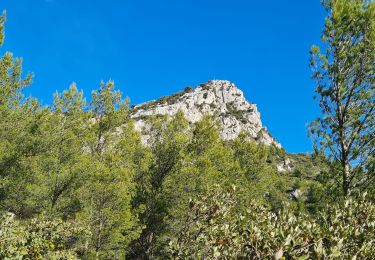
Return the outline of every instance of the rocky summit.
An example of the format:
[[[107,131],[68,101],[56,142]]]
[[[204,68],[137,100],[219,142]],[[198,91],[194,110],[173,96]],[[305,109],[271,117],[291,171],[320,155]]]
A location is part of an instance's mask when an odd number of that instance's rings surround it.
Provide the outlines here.
[[[218,118],[222,125],[222,129],[221,134],[224,140],[231,140],[237,137],[241,131],[245,131],[255,140],[259,143],[269,145],[273,144],[280,148],[281,146],[271,135],[262,124],[259,112],[256,105],[246,100],[242,91],[234,84],[225,80],[211,80],[194,88],[186,87],[184,91],[152,101],[134,106],[132,110],[132,117],[136,121],[135,125],[136,129],[142,131],[144,127],[147,127],[147,117],[154,115],[166,115],[173,116],[177,111],[182,110],[189,122],[193,123],[199,121],[206,113]]]

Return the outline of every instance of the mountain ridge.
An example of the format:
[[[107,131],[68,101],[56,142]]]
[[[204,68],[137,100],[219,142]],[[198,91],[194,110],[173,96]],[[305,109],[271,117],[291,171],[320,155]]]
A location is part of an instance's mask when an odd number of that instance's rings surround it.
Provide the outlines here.
[[[241,131],[245,131],[253,139],[259,143],[267,145],[274,145],[281,149],[281,144],[268,132],[267,128],[263,126],[260,115],[256,104],[249,102],[244,96],[243,91],[238,88],[235,84],[227,80],[211,80],[207,82],[199,85],[194,88],[186,87],[184,91],[178,92],[174,94],[133,106],[131,112],[131,116],[135,121],[135,126],[137,130],[142,131],[147,125],[147,118],[154,115],[165,115],[172,116],[180,110],[184,112],[186,118],[189,122],[194,123],[198,121],[206,114],[208,114],[219,119],[222,126],[221,135],[224,140],[232,140],[238,136]]]

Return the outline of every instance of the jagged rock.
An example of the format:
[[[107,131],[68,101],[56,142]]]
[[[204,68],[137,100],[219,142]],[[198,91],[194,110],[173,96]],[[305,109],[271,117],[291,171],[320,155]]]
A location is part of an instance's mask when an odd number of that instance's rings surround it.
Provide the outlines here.
[[[290,159],[288,158],[286,158],[280,163],[276,165],[278,172],[291,172],[293,170],[293,166]]]
[[[302,194],[301,190],[297,189],[296,189],[292,191],[291,191],[289,195],[290,199],[292,199],[296,200],[300,199],[300,198]]]
[[[170,96],[138,105],[133,108],[131,117],[135,119],[135,128],[141,131],[146,127],[147,128],[146,118],[152,115],[166,115],[173,116],[177,111],[182,110],[189,122],[193,123],[198,121],[206,114],[218,117],[222,124],[222,130],[221,134],[224,140],[231,140],[237,137],[242,130],[246,131],[254,140],[267,145],[273,144],[280,148],[281,146],[262,125],[261,118],[256,105],[249,102],[244,97],[243,92],[232,83],[224,80],[213,80],[200,85],[193,89],[187,88],[185,92],[180,92]]]

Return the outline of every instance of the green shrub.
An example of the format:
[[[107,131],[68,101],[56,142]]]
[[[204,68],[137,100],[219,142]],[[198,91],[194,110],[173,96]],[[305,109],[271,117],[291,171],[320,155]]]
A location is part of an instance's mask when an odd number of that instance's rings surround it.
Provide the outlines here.
[[[198,85],[203,89],[201,90],[210,90],[211,85],[210,82],[209,80],[209,82],[201,84],[202,85]]]
[[[61,220],[50,220],[42,218],[35,218],[30,221],[24,223],[16,219],[14,214],[10,213],[5,213],[0,220],[0,259],[77,259],[77,253],[81,249],[78,243],[79,238],[83,239],[88,234],[83,227],[73,223],[65,222]]]
[[[186,86],[184,90],[185,93],[189,93],[192,92],[193,88],[192,90],[192,87],[188,86]]]
[[[234,104],[235,103],[231,102],[226,104],[227,112],[227,114],[234,116],[235,118],[245,124],[248,122],[245,116],[246,111],[240,110],[235,109]]]
[[[351,258],[366,259],[371,259],[375,254],[375,207],[365,194],[356,200],[350,199],[341,205],[328,205],[326,210],[321,213],[319,217],[313,218],[304,214],[293,214],[289,207],[285,206],[276,214],[265,207],[252,203],[248,206],[246,212],[238,212],[238,206],[235,198],[236,194],[234,187],[226,191],[215,185],[208,194],[202,196],[200,200],[191,201],[189,210],[186,214],[186,221],[178,237],[170,241],[169,248],[170,257],[176,259],[307,259],[330,259],[334,258],[347,259]]]

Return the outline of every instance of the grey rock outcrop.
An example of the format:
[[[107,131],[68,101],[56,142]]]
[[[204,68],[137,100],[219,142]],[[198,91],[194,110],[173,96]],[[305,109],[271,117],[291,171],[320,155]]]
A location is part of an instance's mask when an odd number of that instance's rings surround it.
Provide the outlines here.
[[[277,168],[278,172],[291,172],[293,170],[293,166],[291,160],[288,158],[284,158],[281,163],[277,164]]]
[[[256,141],[268,145],[274,144],[278,147],[282,146],[276,141],[262,124],[259,112],[256,105],[249,102],[244,97],[243,92],[232,83],[224,80],[213,80],[200,85],[193,89],[187,88],[182,92],[153,101],[148,102],[135,106],[132,111],[132,118],[136,120],[135,127],[140,131],[147,126],[146,120],[148,116],[157,115],[166,115],[173,116],[177,111],[182,110],[189,122],[193,123],[198,121],[206,114],[216,117],[221,121],[222,127],[221,134],[224,140],[231,140],[235,138],[244,130]]]
[[[299,200],[301,198],[302,194],[301,190],[297,189],[295,189],[291,191],[289,195],[289,198],[295,200]]]

